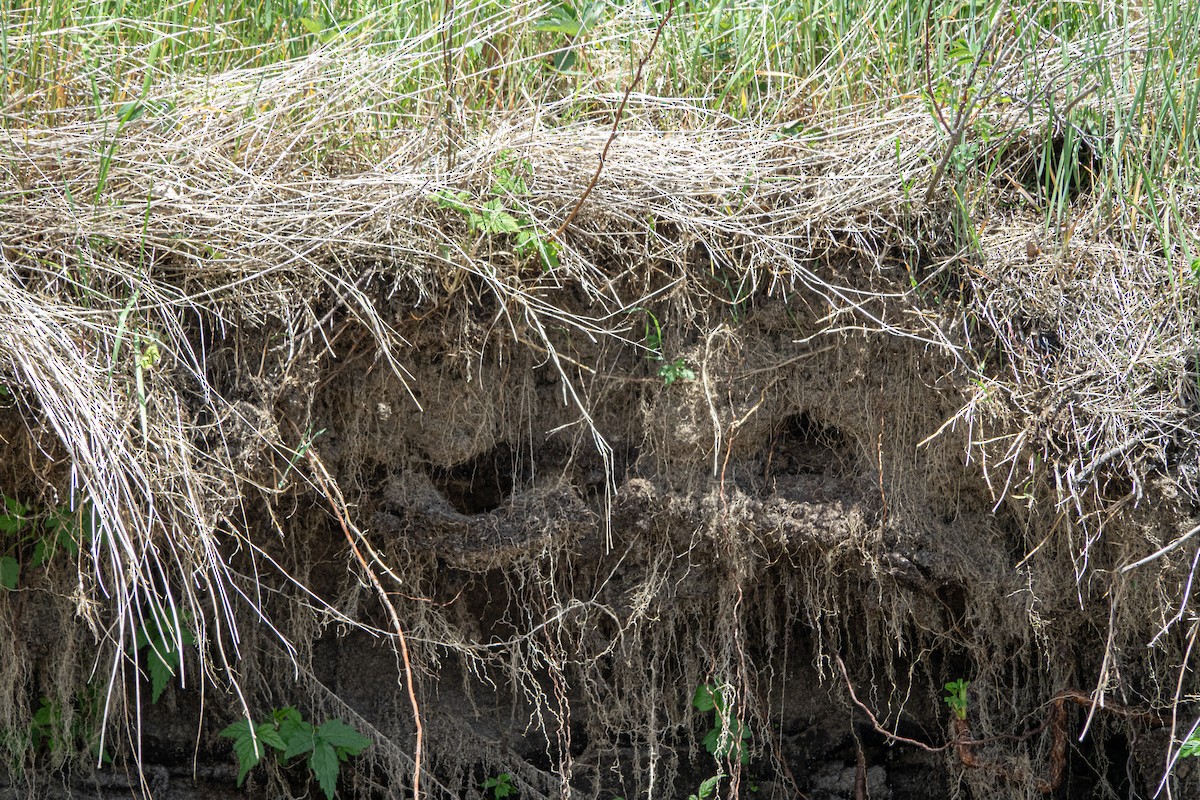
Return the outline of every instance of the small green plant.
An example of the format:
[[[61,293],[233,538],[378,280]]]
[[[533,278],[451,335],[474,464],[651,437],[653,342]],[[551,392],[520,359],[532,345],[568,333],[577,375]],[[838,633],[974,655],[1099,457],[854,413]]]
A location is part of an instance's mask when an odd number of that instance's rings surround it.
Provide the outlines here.
[[[469,230],[489,236],[507,235],[512,237],[516,254],[524,258],[537,257],[546,272],[559,266],[558,248],[548,233],[544,232],[528,217],[513,212],[506,201],[528,194],[527,178],[532,174],[532,165],[527,159],[518,159],[507,153],[502,153],[492,169],[491,199],[479,203],[468,191],[441,190],[430,198],[441,207],[454,210],[466,217]]]
[[[661,365],[657,373],[660,378],[662,378],[665,386],[669,386],[678,380],[693,381],[696,379],[695,372],[691,369],[683,358],[678,358],[673,361]]]
[[[76,694],[73,703],[72,723],[67,731],[63,730],[63,708],[60,703],[46,697],[41,697],[39,707],[32,717],[29,726],[29,745],[33,753],[45,752],[52,755],[76,748],[89,752],[94,756],[99,756],[104,763],[112,763],[112,757],[100,747],[101,735],[102,697],[96,686],[88,686],[86,690]]]
[[[719,785],[720,780],[725,776],[719,772],[718,774],[704,780],[699,786],[696,793],[690,794],[688,800],[707,800],[714,795]]]
[[[709,753],[720,759],[736,760],[743,764],[749,763],[748,743],[751,738],[751,733],[748,727],[738,719],[735,708],[726,698],[723,689],[707,683],[698,686],[692,700],[692,705],[701,712],[713,711],[714,715],[712,727],[703,738],[702,742]]]
[[[94,534],[93,514],[89,505],[83,504],[76,508],[64,505],[46,511],[37,509],[10,496],[0,495],[3,501],[0,511],[0,588],[12,591],[19,586],[23,566],[46,567],[60,550],[77,557],[81,542],[90,541]]]
[[[605,0],[593,0],[578,5],[570,2],[561,2],[550,9],[548,13],[534,23],[534,30],[559,34],[566,38],[566,46],[553,53],[551,62],[556,70],[565,71],[572,68],[582,55],[583,46],[582,41],[586,35],[603,17],[606,4]]]
[[[503,772],[496,776],[487,779],[481,784],[481,788],[485,793],[490,792],[494,800],[502,800],[517,794],[517,789],[512,785],[511,776],[508,772]]]
[[[645,328],[645,340],[647,352],[647,358],[656,362],[661,362],[656,374],[663,380],[665,386],[669,386],[679,380],[694,381],[696,376],[694,371],[683,358],[677,358],[671,361],[666,360],[663,350],[663,338],[661,326],[658,319],[653,313],[646,311],[648,319]]]
[[[967,692],[970,682],[958,677],[955,681],[945,683],[945,690],[949,693],[944,697],[944,701],[955,715],[958,720],[965,720],[967,716],[968,700]]]
[[[292,706],[272,711],[271,718],[255,725],[251,719],[241,719],[222,730],[218,735],[232,740],[239,765],[238,786],[242,785],[248,772],[260,763],[269,745],[283,764],[296,757],[308,754],[307,762],[311,774],[317,781],[328,800],[333,798],[340,770],[340,764],[360,754],[373,742],[349,725],[339,720],[327,720],[318,727],[305,720],[299,711]]]
[[[179,644],[192,645],[198,643],[188,624],[190,620],[186,612],[181,613],[172,608],[152,608],[136,637],[137,650],[146,650],[146,664],[152,687],[152,702],[156,704],[170,681],[179,671],[181,664],[181,654]]]
[[[0,512],[0,533],[9,538],[18,537],[30,526],[29,507],[12,497],[4,496],[3,501],[3,508]],[[21,564],[13,554],[12,545],[0,559],[0,586],[10,591],[15,590],[19,583]]]

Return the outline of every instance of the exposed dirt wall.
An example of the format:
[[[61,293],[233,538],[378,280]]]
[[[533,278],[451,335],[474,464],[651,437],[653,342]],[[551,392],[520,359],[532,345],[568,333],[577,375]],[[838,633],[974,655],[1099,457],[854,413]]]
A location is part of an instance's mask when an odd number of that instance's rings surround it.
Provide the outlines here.
[[[873,151],[919,162],[913,125],[900,120],[883,143],[832,154],[762,136],[749,143],[647,134],[616,147],[589,212],[561,240],[563,268],[518,255],[511,241],[478,233],[432,195],[415,160],[405,181],[379,168],[314,189],[258,187],[267,200],[236,221],[173,201],[155,214],[107,221],[116,232],[87,253],[126,265],[153,240],[152,276],[125,301],[119,269],[104,307],[56,297],[65,279],[40,272],[42,240],[23,243],[0,285],[6,316],[0,350],[13,390],[2,411],[5,487],[33,508],[56,508],[78,490],[120,486],[93,533],[43,566],[29,541],[15,546],[26,576],[0,597],[0,722],[9,733],[8,796],[76,791],[78,795],[234,796],[238,773],[223,726],[294,705],[310,720],[346,720],[373,742],[344,765],[337,786],[347,796],[406,796],[420,767],[425,797],[480,797],[484,782],[505,773],[522,797],[685,797],[719,774],[721,796],[787,798],[1152,797],[1189,719],[1192,545],[1180,536],[1196,512],[1184,477],[1190,440],[1187,360],[1179,354],[1113,367],[1138,332],[1119,315],[1123,293],[1068,283],[1057,266],[1011,252],[1016,237],[998,222],[967,256],[950,239],[955,210],[905,201]],[[489,174],[512,147],[554,166],[559,132],[480,144],[443,183],[486,195]],[[164,646],[184,656],[155,700],[144,630],[164,609],[181,611]],[[246,777],[257,797],[316,791],[304,766],[267,760]],[[1108,278],[1144,274],[1110,257],[1119,245],[1079,234],[1080,272]],[[320,197],[345,203],[297,223],[295,241],[272,227],[279,207],[306,208]],[[539,190],[535,201],[560,210],[580,195],[570,180]],[[1139,417],[1104,403],[1129,396],[1155,398],[1154,412]],[[366,214],[362,174],[396,195]],[[1200,790],[1185,764],[1167,782],[1178,797]],[[201,257],[197,242],[220,241],[244,260]],[[182,190],[219,185],[198,160]],[[1164,341],[1184,340],[1183,311],[1161,325]],[[110,765],[93,770],[102,716]],[[134,357],[105,368],[121,343]],[[949,704],[947,682],[970,684]],[[645,167],[651,145],[663,173]],[[1162,557],[1128,568],[1173,541]]]

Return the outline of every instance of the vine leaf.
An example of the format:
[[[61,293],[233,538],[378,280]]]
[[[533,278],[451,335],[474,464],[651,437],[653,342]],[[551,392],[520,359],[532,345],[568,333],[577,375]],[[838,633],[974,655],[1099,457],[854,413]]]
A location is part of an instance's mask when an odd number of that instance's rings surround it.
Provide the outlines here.
[[[16,589],[19,582],[20,564],[16,559],[10,556],[2,556],[0,559],[0,584],[3,588],[11,591]]]
[[[218,735],[233,740],[235,753],[239,763],[239,770],[237,785],[241,786],[248,772],[262,760],[266,744],[278,750],[284,749],[285,743],[274,725],[269,722],[261,723],[253,728],[253,734],[249,719],[241,719],[222,730]]]
[[[153,610],[147,621],[138,632],[136,639],[137,650],[149,647],[146,658],[152,686],[152,702],[156,703],[171,680],[178,672],[181,662],[181,654],[178,644],[191,645],[198,643],[195,636],[187,626],[186,614],[179,615],[180,621],[184,624],[177,634],[174,620],[165,617],[162,611]]]
[[[334,746],[325,741],[317,741],[309,758],[309,765],[320,786],[329,800],[333,800],[339,769],[339,758]]]

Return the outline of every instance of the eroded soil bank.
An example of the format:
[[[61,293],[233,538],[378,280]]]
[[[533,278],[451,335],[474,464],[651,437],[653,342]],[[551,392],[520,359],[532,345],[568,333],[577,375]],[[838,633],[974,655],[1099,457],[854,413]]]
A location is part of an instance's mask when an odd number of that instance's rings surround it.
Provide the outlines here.
[[[940,429],[965,403],[953,357],[900,333],[829,332],[820,298],[804,291],[754,294],[685,319],[671,293],[639,313],[688,372],[667,383],[659,356],[644,346],[553,333],[554,356],[511,335],[501,307],[480,290],[474,302],[393,321],[410,345],[406,388],[361,339],[360,325],[333,307],[322,329],[337,354],[314,353],[304,377],[228,372],[225,396],[285,423],[296,408],[325,467],[345,494],[406,628],[422,723],[427,797],[476,797],[486,779],[506,772],[522,797],[685,797],[721,770],[723,795],[779,798],[1150,797],[1160,780],[1170,738],[1152,705],[1164,697],[1149,668],[1159,651],[1113,648],[1112,636],[1153,635],[1148,619],[1109,622],[1145,600],[1132,582],[1114,605],[1072,575],[1072,523],[1031,513],[1021,497],[997,504],[980,465],[967,462],[964,430]],[[413,716],[396,653],[370,630],[388,631],[389,619],[351,560],[337,517],[321,502],[289,500],[254,507],[250,524],[276,528],[259,551],[228,554],[285,641],[244,613],[239,668],[259,709],[301,704],[310,715],[349,718],[376,743],[342,775],[344,790],[398,797],[412,773]],[[229,697],[191,684],[142,705],[142,757],[147,785],[156,797],[234,797],[235,760],[216,732],[232,718]],[[66,653],[85,667],[94,654],[68,600],[33,588],[5,597],[10,665],[19,662],[30,686],[48,686]],[[703,745],[716,717],[691,704],[702,685],[725,693],[733,726],[744,726],[746,761],[713,759]],[[121,775],[135,755],[118,739],[118,765],[100,771],[100,792],[77,766],[76,796],[123,796],[140,787]],[[214,369],[239,348],[266,349],[280,330],[266,326],[206,342]],[[309,786],[305,769],[258,768],[247,791],[258,797]],[[246,472],[281,475],[285,467],[246,432]],[[1128,504],[1112,531],[1152,522],[1163,501]],[[1086,702],[1106,670],[1119,674],[1121,693],[1095,709]],[[969,680],[965,722],[955,723],[943,683]],[[1093,571],[1123,552],[1108,536],[1090,549]],[[570,391],[580,392],[591,419],[586,423]],[[29,438],[11,418],[5,438]]]
[[[6,392],[0,413],[10,558],[21,575],[0,597],[0,715],[9,760],[7,796],[321,796],[305,759],[263,758],[237,790],[238,762],[221,730],[247,716],[264,725],[291,706],[315,725],[339,719],[372,740],[365,752],[335,763],[339,797],[407,797],[418,773],[425,798],[497,797],[500,783],[526,798],[685,798],[719,775],[718,796],[750,798],[1151,798],[1193,719],[1194,678],[1185,668],[1196,628],[1187,604],[1195,555],[1196,301],[1155,253],[1100,225],[1054,234],[1019,209],[1039,142],[1030,138],[975,187],[998,211],[962,246],[957,203],[913,199],[905,176],[924,172],[940,135],[920,107],[808,141],[767,131],[628,132],[615,143],[587,205],[568,221],[608,131],[515,127],[464,145],[453,165],[433,168],[423,130],[326,163],[293,162],[285,134],[231,136],[222,126],[258,124],[252,114],[190,118],[192,149],[178,152],[179,131],[147,121],[125,131],[140,157],[112,163],[101,212],[77,218],[64,197],[96,186],[94,147],[43,148],[8,163],[24,194],[1,211],[0,347]],[[1176,798],[1198,793],[1197,773],[1181,761],[1166,780]],[[484,228],[481,215],[499,201],[518,230]],[[110,765],[93,771],[102,716]],[[524,174],[520,196],[495,188]]]

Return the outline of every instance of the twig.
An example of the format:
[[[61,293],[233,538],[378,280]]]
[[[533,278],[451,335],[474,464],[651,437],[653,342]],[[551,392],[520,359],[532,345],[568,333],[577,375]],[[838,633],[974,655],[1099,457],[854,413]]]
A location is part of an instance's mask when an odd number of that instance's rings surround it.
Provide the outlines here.
[[[932,57],[930,32],[933,19],[933,0],[928,0],[924,34],[924,49],[925,53],[924,66],[927,93],[936,116],[946,133],[950,133],[951,129],[942,112],[941,107],[934,97],[930,62]]]
[[[950,140],[925,195],[925,202],[929,203],[946,170],[952,157],[960,142],[971,119],[971,115],[975,107],[980,101],[981,95],[971,96],[971,88],[999,27],[993,20],[993,24],[980,48],[965,82]],[[983,82],[984,87],[988,84],[998,71],[1004,60],[1003,55],[995,60]]]
[[[1175,549],[1200,532],[1200,526],[1196,526],[1180,537],[1147,556],[1131,564],[1125,566],[1120,569],[1120,573],[1125,573],[1151,562]]]
[[[872,711],[858,699],[841,656],[834,656],[840,668],[852,701],[868,718],[876,732],[887,738],[890,742],[908,744],[930,753],[941,753],[950,747],[950,743],[937,748],[922,742],[897,735],[881,726]]]
[[[567,227],[571,224],[594,189],[603,170],[608,152],[618,132],[619,126],[632,91],[640,82],[644,68],[654,51],[666,25],[673,15],[675,8],[675,0],[670,0],[667,11],[656,30],[648,51],[639,62],[633,78],[626,90],[617,111],[611,131],[601,152],[596,170],[589,183],[566,218],[554,232],[552,238],[559,239]]]
[[[406,688],[413,713],[415,729],[415,740],[413,786],[413,800],[420,800],[420,786],[423,734],[420,710],[414,687],[413,673],[406,637],[397,612],[388,595],[371,566],[360,550],[351,531],[347,515],[343,513],[346,504],[338,488],[315,451],[310,448],[307,452],[308,459],[314,470],[314,476],[321,490],[329,501],[336,518],[355,556],[378,594],[391,620],[398,637],[405,671]]]

